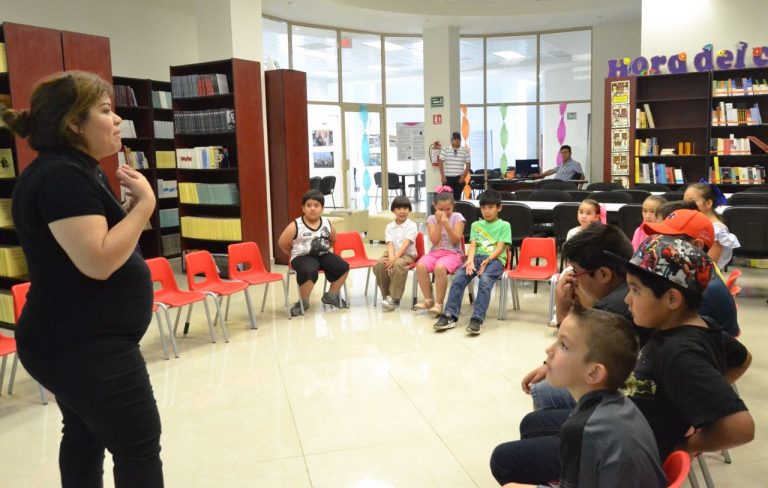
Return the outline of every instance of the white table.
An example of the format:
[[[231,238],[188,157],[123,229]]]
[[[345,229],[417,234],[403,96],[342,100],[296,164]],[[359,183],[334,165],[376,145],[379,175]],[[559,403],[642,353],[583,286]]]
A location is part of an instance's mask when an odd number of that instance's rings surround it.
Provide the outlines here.
[[[564,203],[580,203],[578,202],[562,202],[540,201],[505,201],[502,203],[513,203],[525,205],[532,210],[553,210],[555,206]],[[622,203],[601,203],[601,205],[605,207],[607,212],[617,212],[622,207],[628,204]],[[725,209],[728,208],[728,205],[724,205],[716,208],[717,213],[722,214]],[[479,200],[464,200],[471,203],[479,208]]]

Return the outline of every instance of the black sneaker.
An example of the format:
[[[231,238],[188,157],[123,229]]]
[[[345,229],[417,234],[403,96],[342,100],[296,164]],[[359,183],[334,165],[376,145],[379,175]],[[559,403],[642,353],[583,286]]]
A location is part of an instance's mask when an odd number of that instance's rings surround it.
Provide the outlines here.
[[[298,300],[290,310],[291,317],[293,317],[303,315],[302,310],[301,304]],[[309,306],[309,304],[308,303],[304,305],[303,309],[304,311],[308,310]]]
[[[329,293],[331,292],[327,292],[322,295],[321,299],[322,303],[328,304],[338,308],[347,308],[347,302],[341,298],[339,294],[334,296]]]
[[[480,334],[481,330],[481,326],[483,322],[482,320],[478,318],[472,317],[467,327],[466,326],[466,331],[471,334],[476,335]]]
[[[457,319],[450,315],[441,314],[437,321],[433,326],[435,330],[446,330],[452,328],[456,326]]]

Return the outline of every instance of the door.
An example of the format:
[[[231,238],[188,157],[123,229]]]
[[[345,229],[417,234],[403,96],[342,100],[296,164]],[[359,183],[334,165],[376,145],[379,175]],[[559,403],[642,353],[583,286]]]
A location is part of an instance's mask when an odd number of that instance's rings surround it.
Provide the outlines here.
[[[386,177],[381,178],[380,185],[376,185],[377,175],[386,175],[383,165],[386,160],[386,144],[382,144],[382,111],[380,106],[360,105],[352,108],[345,106],[343,111],[344,127],[344,141],[346,192],[350,207],[357,209],[367,209],[374,214],[383,208],[389,208],[386,204],[382,207],[387,195]]]

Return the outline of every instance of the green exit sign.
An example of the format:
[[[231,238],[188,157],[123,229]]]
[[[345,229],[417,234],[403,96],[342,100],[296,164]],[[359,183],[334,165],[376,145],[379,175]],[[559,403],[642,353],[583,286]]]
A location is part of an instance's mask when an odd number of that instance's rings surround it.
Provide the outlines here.
[[[443,107],[444,105],[444,97],[442,96],[434,96],[430,98],[431,106],[433,108],[439,107]]]

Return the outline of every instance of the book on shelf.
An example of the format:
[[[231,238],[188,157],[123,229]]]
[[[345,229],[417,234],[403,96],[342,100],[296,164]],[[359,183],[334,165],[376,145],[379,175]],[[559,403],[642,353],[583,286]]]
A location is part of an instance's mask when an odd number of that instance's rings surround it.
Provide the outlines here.
[[[0,276],[11,277],[16,277],[26,275],[28,271],[25,256],[21,247],[12,245],[0,245]]]
[[[641,139],[635,139],[635,155],[640,156],[659,155],[659,147],[658,140],[655,136],[651,138]]]
[[[182,98],[208,96],[222,94],[229,94],[229,88],[226,74],[191,74],[193,75],[175,76],[171,76],[172,97],[177,98]]]
[[[168,256],[180,254],[181,252],[180,233],[172,233],[172,234],[161,235],[161,252],[163,256]]]
[[[768,80],[746,77],[740,78],[733,78],[725,80],[713,80],[713,87],[712,95],[716,97],[756,95],[768,94]]]
[[[13,227],[13,224],[11,206],[12,200],[9,198],[2,198],[0,201],[0,227]]]
[[[646,115],[648,128],[654,129],[655,125],[652,113],[650,107],[648,103],[644,103],[646,104],[643,104],[644,111]]]
[[[220,146],[204,146],[206,147],[180,148],[176,148],[176,164],[178,168],[195,169],[213,169],[230,167],[235,165],[231,159],[227,148]]]
[[[179,184],[180,203],[197,204],[222,205],[236,205],[240,203],[240,198],[238,186],[234,183],[219,183],[215,184],[199,183],[189,183],[185,182]]]
[[[124,119],[120,122],[119,126],[121,133],[121,138],[136,138],[137,135],[133,121],[129,119]]]
[[[161,228],[174,227],[178,227],[180,222],[179,217],[179,212],[178,208],[173,208],[169,209],[160,209],[158,213],[159,214],[160,226]]]
[[[176,168],[176,153],[172,149],[167,151],[155,151],[155,160],[156,168],[163,169]]]
[[[155,120],[153,123],[154,128],[154,132],[155,138],[160,139],[173,139],[174,135],[174,129],[173,122],[169,121],[165,121]]]
[[[8,71],[7,60],[6,52],[6,48],[4,43],[0,43],[0,73],[4,73]]]
[[[750,155],[751,153],[750,139],[748,137],[738,138],[737,139],[732,133],[729,138],[712,138],[710,141],[710,154],[723,155]]]
[[[664,163],[650,162],[646,163],[638,163],[636,167],[638,171],[636,174],[636,183],[680,184],[685,183],[684,175],[682,169],[671,166]]]
[[[710,180],[718,184],[729,184],[746,185],[765,184],[765,167],[757,166],[730,166],[730,167],[714,165],[711,171]]]
[[[242,240],[241,222],[240,218],[221,218],[205,217],[185,216],[181,218],[181,235],[186,238],[191,238],[208,240],[231,241],[238,241]]]
[[[14,306],[13,299],[10,290],[0,290],[0,321],[7,323],[15,323],[15,319]]]
[[[129,86],[123,85],[114,85],[113,89],[115,100],[115,104],[118,106],[130,106],[134,107],[138,105],[133,88]]]
[[[11,148],[0,148],[0,179],[7,179],[16,177],[15,171],[15,167],[14,163],[13,152]]]
[[[235,131],[235,111],[231,108],[224,108],[222,109],[215,109],[191,111],[175,111],[173,126],[176,134],[185,135],[227,133]]]
[[[177,180],[168,180],[157,178],[157,194],[159,199],[166,198],[174,198],[178,197],[178,187]]]
[[[119,165],[127,165],[135,169],[146,169],[149,167],[149,163],[146,157],[142,151],[134,151],[125,145],[122,151],[118,151],[118,161]]]
[[[152,90],[152,104],[153,108],[170,109],[172,108],[172,99],[171,92],[163,91],[156,91]]]

